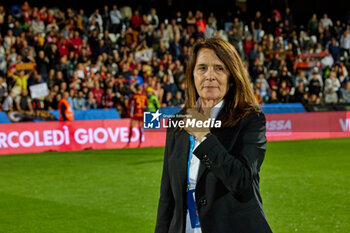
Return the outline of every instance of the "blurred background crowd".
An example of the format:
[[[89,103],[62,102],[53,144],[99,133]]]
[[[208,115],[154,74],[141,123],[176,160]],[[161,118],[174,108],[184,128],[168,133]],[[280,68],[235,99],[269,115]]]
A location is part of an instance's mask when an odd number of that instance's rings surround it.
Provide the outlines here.
[[[55,110],[65,94],[74,110],[81,110],[101,108],[116,108],[122,117],[128,117],[128,101],[135,92],[138,85],[143,86],[143,91],[150,98],[158,98],[160,107],[175,106],[183,106],[185,90],[184,75],[190,47],[196,42],[204,38],[219,37],[230,42],[236,48],[244,62],[256,97],[260,104],[300,102],[304,104],[327,104],[350,103],[350,80],[348,72],[350,61],[350,17],[329,18],[327,14],[310,14],[310,19],[299,25],[294,22],[296,12],[292,12],[289,8],[267,12],[257,12],[251,17],[242,17],[240,11],[229,12],[225,15],[205,14],[199,10],[191,11],[185,9],[167,17],[158,17],[156,6],[144,12],[127,6],[107,5],[88,13],[82,9],[38,7],[25,2],[22,4],[9,7],[0,6],[0,111],[22,110]],[[43,98],[32,98],[29,86],[43,83],[47,83],[48,95]]]

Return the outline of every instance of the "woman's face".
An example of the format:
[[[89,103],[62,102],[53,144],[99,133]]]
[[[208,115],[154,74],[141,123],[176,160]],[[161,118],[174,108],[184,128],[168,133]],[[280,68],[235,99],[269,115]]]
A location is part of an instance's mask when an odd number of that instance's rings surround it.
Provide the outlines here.
[[[228,86],[229,72],[226,67],[224,63],[218,58],[213,50],[205,48],[201,48],[198,53],[195,67],[193,73],[195,85],[197,92],[201,99],[210,100],[215,100],[216,103],[220,102],[226,94],[228,90]]]

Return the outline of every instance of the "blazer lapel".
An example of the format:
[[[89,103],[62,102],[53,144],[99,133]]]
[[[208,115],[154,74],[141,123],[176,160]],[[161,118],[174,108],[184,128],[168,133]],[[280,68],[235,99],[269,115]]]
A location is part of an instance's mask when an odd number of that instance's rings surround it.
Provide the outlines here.
[[[176,133],[175,138],[175,143],[177,149],[178,147],[178,153],[176,153],[178,170],[178,179],[180,187],[181,185],[182,190],[185,190],[186,183],[187,177],[187,166],[188,162],[189,146],[189,134],[184,130],[180,131],[182,132]]]

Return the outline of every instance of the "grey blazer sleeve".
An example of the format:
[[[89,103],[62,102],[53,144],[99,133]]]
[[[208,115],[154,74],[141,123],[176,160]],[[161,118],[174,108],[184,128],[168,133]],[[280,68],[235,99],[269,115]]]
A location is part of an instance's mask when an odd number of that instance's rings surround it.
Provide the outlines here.
[[[253,113],[241,120],[242,124],[242,128],[238,136],[238,143],[235,144],[237,148],[233,148],[232,151],[227,151],[225,147],[220,142],[215,135],[210,134],[196,149],[193,153],[200,159],[201,163],[204,163],[206,167],[212,171],[215,175],[225,186],[232,194],[241,194],[251,189],[253,180],[258,174],[265,155],[266,147],[266,121],[264,113],[260,112],[259,114]]]

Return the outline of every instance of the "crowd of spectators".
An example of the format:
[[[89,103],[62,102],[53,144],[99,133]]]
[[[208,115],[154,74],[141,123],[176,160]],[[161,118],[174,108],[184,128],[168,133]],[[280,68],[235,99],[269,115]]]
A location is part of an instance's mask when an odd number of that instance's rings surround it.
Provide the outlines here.
[[[33,111],[37,109],[56,110],[64,92],[70,93],[68,100],[75,110],[102,108],[116,108],[122,117],[128,117],[128,100],[136,90],[138,84],[151,91],[159,100],[161,106],[181,106],[184,102],[184,94],[186,87],[184,76],[189,50],[194,43],[202,38],[219,37],[230,42],[236,48],[244,62],[256,97],[260,104],[299,102],[306,104],[316,104],[345,102],[350,104],[350,80],[347,69],[350,52],[350,31],[349,22],[338,20],[334,22],[325,14],[321,16],[314,13],[309,21],[302,25],[294,25],[294,16],[289,8],[282,11],[275,10],[264,14],[257,12],[253,18],[243,20],[239,11],[233,13],[229,12],[225,17],[219,18],[212,12],[206,16],[200,11],[181,11],[166,19],[159,19],[156,8],[150,8],[148,12],[141,12],[128,6],[107,5],[88,14],[82,9],[62,9],[31,6],[27,1],[20,6],[16,6],[6,9],[0,5],[0,111],[21,110]],[[48,89],[48,96],[41,98],[31,98],[29,86],[46,82]],[[143,59],[136,55],[151,50],[153,51],[150,57]]]

